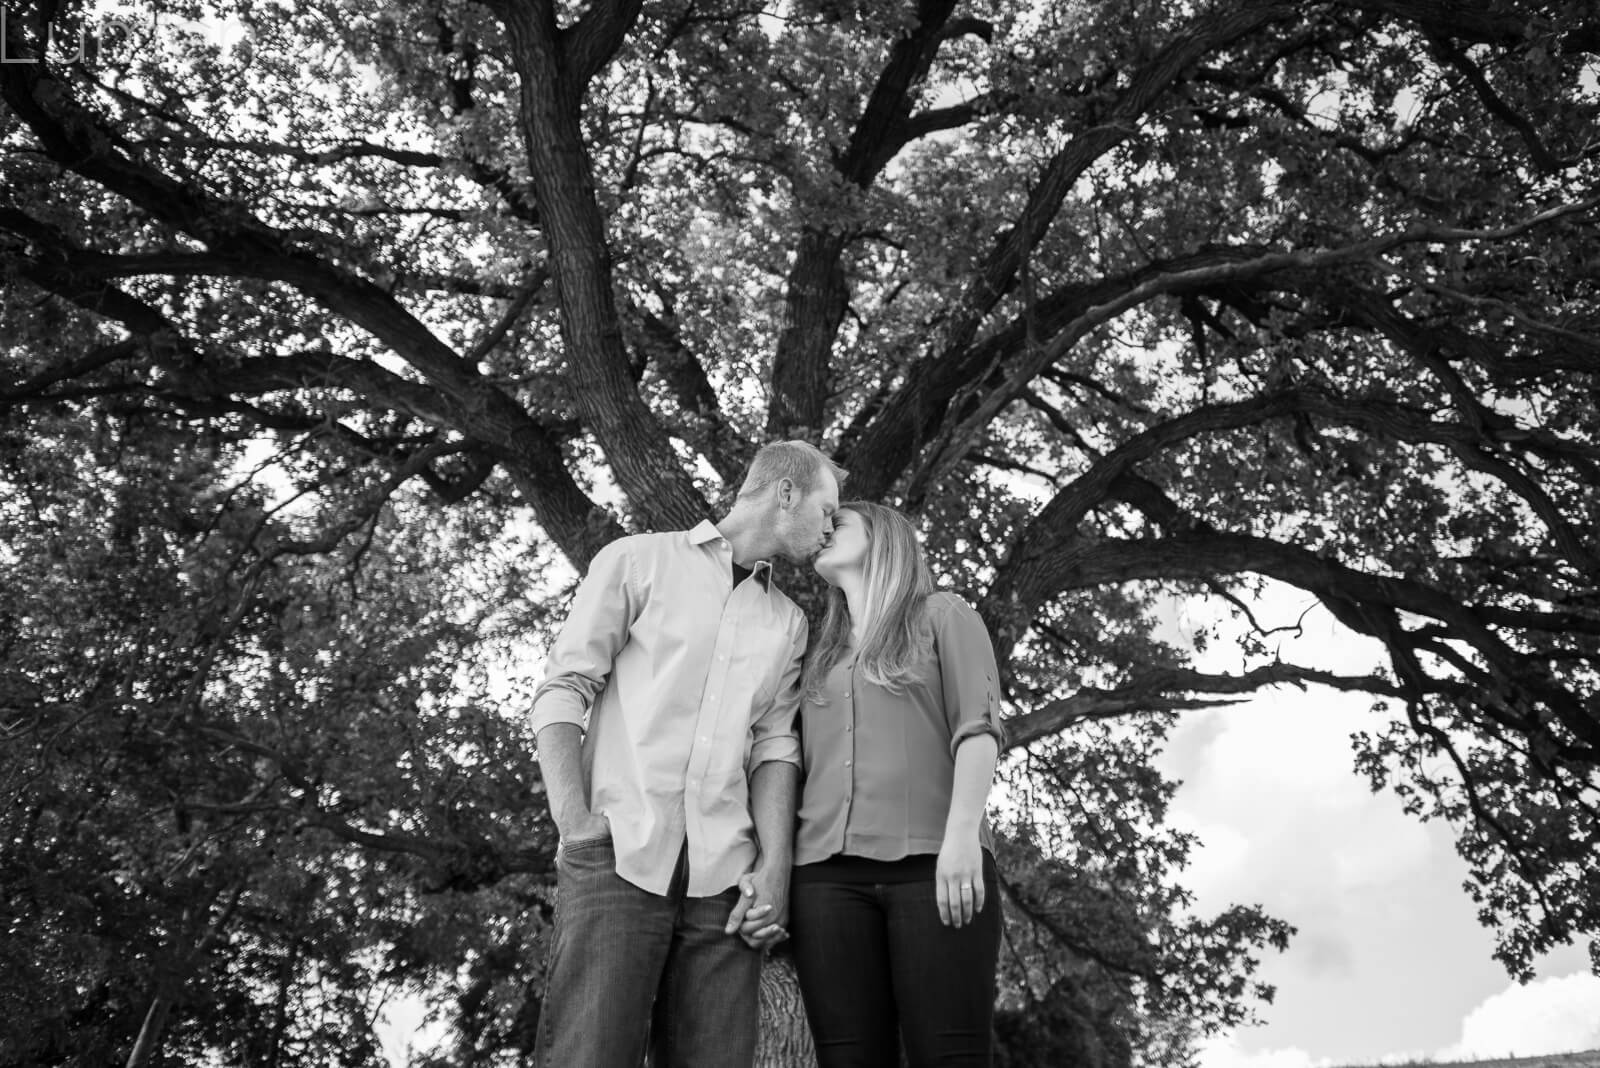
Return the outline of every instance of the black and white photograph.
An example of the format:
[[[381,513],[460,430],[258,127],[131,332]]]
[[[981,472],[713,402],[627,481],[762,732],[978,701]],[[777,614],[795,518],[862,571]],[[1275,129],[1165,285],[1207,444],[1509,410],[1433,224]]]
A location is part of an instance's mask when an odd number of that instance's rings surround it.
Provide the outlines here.
[[[1600,7],[1571,0],[0,0],[0,1068],[1600,1068]]]

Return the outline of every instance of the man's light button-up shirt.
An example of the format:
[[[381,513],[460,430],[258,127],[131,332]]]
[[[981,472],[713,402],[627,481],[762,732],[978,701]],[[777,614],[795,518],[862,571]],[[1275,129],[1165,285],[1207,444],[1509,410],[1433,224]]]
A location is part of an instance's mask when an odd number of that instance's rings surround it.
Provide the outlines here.
[[[627,536],[600,550],[578,588],[566,623],[550,650],[544,680],[533,697],[533,730],[566,721],[584,727],[583,768],[591,811],[608,818],[620,877],[652,893],[665,894],[679,854],[687,841],[690,897],[712,896],[734,884],[756,861],[757,846],[749,802],[749,776],[762,762],[800,763],[800,747],[794,727],[807,625],[798,607],[772,584],[769,563],[757,562],[751,580],[733,586],[732,549],[708,521],[689,531]]]

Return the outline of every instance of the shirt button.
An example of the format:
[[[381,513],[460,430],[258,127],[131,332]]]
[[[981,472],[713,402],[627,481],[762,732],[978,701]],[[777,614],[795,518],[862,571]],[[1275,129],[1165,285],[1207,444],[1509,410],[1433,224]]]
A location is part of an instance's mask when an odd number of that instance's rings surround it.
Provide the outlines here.
[[[850,691],[845,691],[844,696],[847,699],[851,697],[851,695]]]
[[[852,766],[852,761],[848,760],[846,761],[845,762],[845,766],[848,767]]]
[[[849,732],[853,731],[853,726],[851,725],[847,725],[846,727],[846,731]]]

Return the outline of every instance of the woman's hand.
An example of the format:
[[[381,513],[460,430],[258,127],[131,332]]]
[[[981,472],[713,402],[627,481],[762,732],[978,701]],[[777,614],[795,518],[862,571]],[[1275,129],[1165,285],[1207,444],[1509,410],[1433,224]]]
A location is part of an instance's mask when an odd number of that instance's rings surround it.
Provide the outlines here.
[[[981,846],[975,835],[947,836],[938,855],[936,867],[936,898],[941,922],[948,926],[959,927],[971,922],[984,905],[985,897]]]
[[[725,934],[739,934],[752,949],[764,951],[787,939],[789,866],[776,865],[766,868],[759,867],[741,876],[738,882],[740,895],[725,928]]]

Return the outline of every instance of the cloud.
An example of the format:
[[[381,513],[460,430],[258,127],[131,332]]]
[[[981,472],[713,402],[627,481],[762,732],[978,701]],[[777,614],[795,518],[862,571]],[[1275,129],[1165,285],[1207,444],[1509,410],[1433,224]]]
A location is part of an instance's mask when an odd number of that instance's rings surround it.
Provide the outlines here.
[[[1230,1034],[1202,1041],[1198,1052],[1200,1068],[1322,1068],[1329,1061],[1314,1061],[1309,1053],[1297,1047],[1279,1048],[1251,1051],[1241,1050],[1236,1035]]]
[[[1351,771],[1349,732],[1372,724],[1366,701],[1347,695],[1284,689],[1229,708],[1193,713],[1174,734],[1169,768],[1186,778],[1170,810],[1173,823],[1198,834],[1203,844],[1179,879],[1196,894],[1195,911],[1210,914],[1234,902],[1255,903],[1299,928],[1286,954],[1264,953],[1257,978],[1276,987],[1274,1003],[1257,1007],[1265,1026],[1245,1032],[1230,1058],[1275,1050],[1274,1057],[1293,1057],[1296,1049],[1335,1065],[1374,1063],[1399,1051],[1429,1052],[1455,1040],[1467,1011],[1506,986],[1505,974],[1492,960],[1493,935],[1479,924],[1473,905],[1460,887],[1467,873],[1446,824],[1416,821],[1387,793],[1375,794]],[[1553,955],[1538,966],[1544,975],[1563,975],[1577,969],[1578,950]]]
[[[1353,773],[1349,734],[1369,722],[1363,702],[1341,694],[1289,692],[1264,695],[1228,709],[1194,713],[1173,736],[1174,755],[1162,765],[1184,779],[1172,810],[1173,822],[1200,835],[1201,843],[1183,880],[1197,893],[1202,910],[1238,900],[1293,907],[1298,912],[1342,916],[1353,903],[1352,894],[1371,894],[1390,902],[1410,878],[1451,852],[1448,838],[1399,813],[1399,803],[1387,794],[1373,795]]]
[[[1600,1047],[1600,977],[1589,974],[1573,974],[1562,977],[1539,979],[1524,985],[1512,985],[1483,1001],[1468,1013],[1462,1023],[1460,1040],[1436,1054],[1439,1059],[1463,1059],[1552,1054]]]
[[[1195,893],[1195,912],[1208,915],[1233,903],[1257,904],[1299,928],[1287,953],[1264,952],[1256,978],[1277,988],[1273,1003],[1256,1007],[1263,1024],[1209,1044],[1200,1062],[1207,1068],[1305,1068],[1415,1060],[1460,1038],[1482,1046],[1486,1056],[1535,1050],[1534,1040],[1493,1038],[1535,1011],[1532,1002],[1496,1000],[1508,980],[1493,958],[1494,940],[1461,887],[1468,874],[1447,824],[1408,817],[1391,791],[1374,794],[1353,769],[1351,732],[1381,729],[1387,718],[1373,713],[1370,697],[1280,685],[1237,705],[1185,714],[1160,762],[1164,773],[1183,781],[1169,813],[1172,824],[1198,834],[1202,843],[1178,879]],[[1302,625],[1272,637],[1285,661],[1363,675],[1383,660],[1374,644],[1347,635],[1321,608],[1306,613],[1306,595],[1270,585],[1255,611],[1264,626]],[[1572,1009],[1560,1022],[1535,1028],[1547,1048],[1600,1047],[1600,992],[1552,993],[1540,986],[1542,1002]],[[1582,947],[1564,947],[1537,963],[1541,976],[1561,976],[1588,967]],[[1197,603],[1175,602],[1163,634],[1178,641],[1204,623]],[[1225,635],[1216,637],[1198,665],[1204,670],[1238,672],[1237,651]]]

